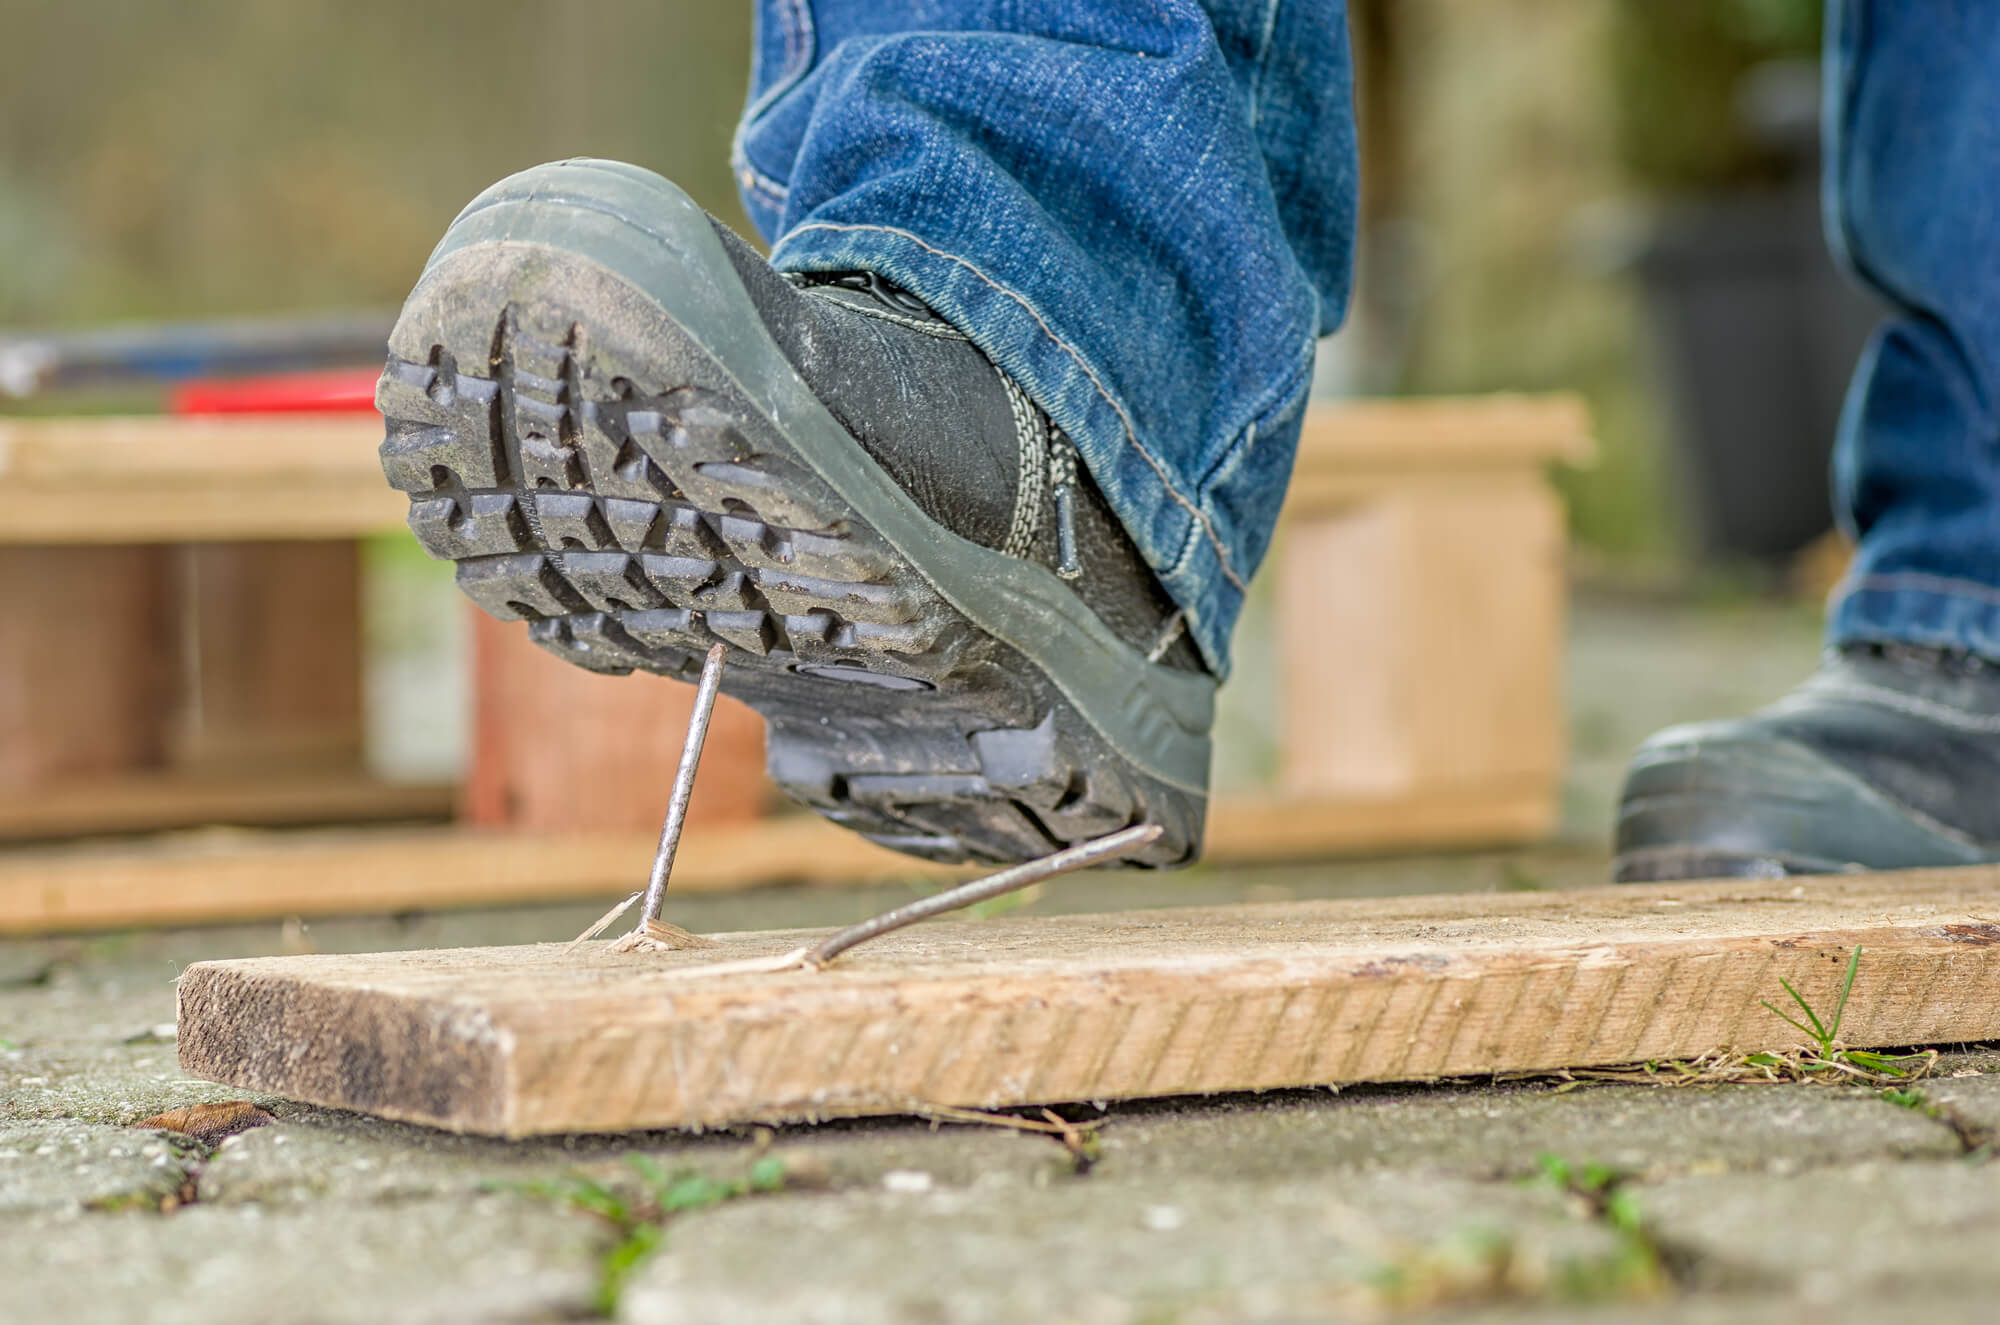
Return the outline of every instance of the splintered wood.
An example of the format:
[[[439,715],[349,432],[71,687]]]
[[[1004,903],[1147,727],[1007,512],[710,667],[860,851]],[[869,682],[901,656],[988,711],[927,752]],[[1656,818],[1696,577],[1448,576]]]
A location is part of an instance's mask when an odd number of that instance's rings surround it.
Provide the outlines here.
[[[1781,978],[1830,1008],[1851,950],[1865,948],[1841,1036],[1857,1048],[2000,1037],[2000,871],[1977,868],[1801,880],[1709,882],[1554,893],[1411,897],[926,924],[885,937],[819,972],[744,969],[818,938],[810,931],[726,934],[708,951],[617,955],[596,944],[565,956],[565,945],[205,962],[180,979],[179,1060],[189,1072],[235,1086],[464,1131],[503,1135],[673,1127],[1543,1070],[1791,1046],[1798,1036],[1759,1002],[1782,997]]]

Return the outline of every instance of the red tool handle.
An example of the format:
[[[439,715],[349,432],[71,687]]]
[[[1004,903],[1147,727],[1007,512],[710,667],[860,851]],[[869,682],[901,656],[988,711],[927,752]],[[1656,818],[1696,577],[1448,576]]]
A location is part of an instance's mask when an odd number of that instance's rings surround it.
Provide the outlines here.
[[[375,388],[380,371],[372,369],[351,369],[233,379],[209,379],[186,382],[174,388],[169,397],[168,411],[177,415],[208,415],[250,413],[302,413],[373,412]]]

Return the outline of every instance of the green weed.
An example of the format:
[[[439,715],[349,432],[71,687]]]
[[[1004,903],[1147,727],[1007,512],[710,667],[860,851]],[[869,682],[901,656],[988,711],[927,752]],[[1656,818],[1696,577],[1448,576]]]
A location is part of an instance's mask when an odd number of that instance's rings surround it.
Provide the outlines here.
[[[1791,1082],[1903,1086],[1930,1073],[1940,1055],[1934,1049],[1896,1055],[1844,1047],[1838,1038],[1863,953],[1858,946],[1851,954],[1830,1016],[1822,1016],[1788,980],[1780,979],[1781,986],[1805,1019],[1801,1020],[1768,1000],[1758,1002],[1807,1037],[1809,1043],[1792,1049],[1744,1054],[1718,1049],[1687,1059],[1655,1059],[1633,1064],[1563,1070],[1553,1074],[1561,1080],[1558,1090],[1570,1090],[1590,1081],[1676,1086]],[[1523,1074],[1519,1079],[1549,1074]]]
[[[1625,1187],[1625,1176],[1599,1163],[1576,1164],[1552,1153],[1536,1157],[1536,1172],[1525,1181],[1564,1194],[1582,1217],[1606,1227],[1613,1236],[1609,1250],[1554,1259],[1534,1241],[1489,1228],[1462,1228],[1426,1244],[1384,1246],[1364,1283],[1363,1307],[1401,1312],[1512,1301],[1597,1303],[1656,1299],[1671,1294],[1673,1286],[1661,1249],[1642,1224],[1635,1196]]]
[[[668,1171],[650,1156],[634,1154],[624,1160],[641,1181],[636,1195],[584,1175],[572,1174],[551,1180],[488,1184],[490,1189],[515,1191],[556,1201],[607,1222],[618,1238],[600,1257],[598,1282],[592,1306],[601,1317],[613,1317],[629,1277],[664,1244],[667,1224],[675,1217],[742,1197],[778,1191],[786,1185],[786,1166],[779,1156],[767,1155],[756,1159],[741,1178],[719,1179],[686,1170]]]
[[[1791,1061],[1778,1054],[1752,1054],[1744,1060],[1757,1067],[1797,1066],[1809,1075],[1817,1073],[1842,1074],[1864,1082],[1901,1081],[1927,1070],[1937,1057],[1934,1052],[1895,1055],[1846,1048],[1839,1045],[1839,1033],[1858,972],[1863,949],[1857,945],[1850,957],[1831,1017],[1822,1018],[1792,984],[1781,977],[1779,983],[1805,1017],[1803,1022],[1768,1000],[1760,1000],[1761,1004],[1806,1036],[1816,1046]]]
[[[1643,1224],[1636,1196],[1627,1185],[1626,1176],[1600,1163],[1574,1164],[1558,1155],[1546,1153],[1537,1156],[1534,1181],[1571,1196],[1591,1218],[1603,1224],[1615,1235],[1616,1249],[1603,1255],[1567,1261],[1557,1266],[1552,1286],[1556,1295],[1566,1300],[1592,1302],[1659,1297],[1671,1291],[1671,1278],[1661,1247]]]

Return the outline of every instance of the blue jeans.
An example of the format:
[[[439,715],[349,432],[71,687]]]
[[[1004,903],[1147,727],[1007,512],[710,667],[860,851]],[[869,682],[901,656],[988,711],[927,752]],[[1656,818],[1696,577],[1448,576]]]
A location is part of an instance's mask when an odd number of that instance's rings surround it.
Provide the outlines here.
[[[1158,0],[1145,6],[1058,0],[759,0],[755,72],[734,159],[746,206],[787,270],[872,269],[919,294],[1006,369],[1069,435],[1219,673],[1246,583],[1263,556],[1289,474],[1317,336],[1336,328],[1348,302],[1357,180],[1344,5],[1335,0]],[[1836,448],[1835,505],[1860,546],[1854,570],[1830,614],[1830,640],[1925,642],[2000,658],[2000,46],[2000,0],[1835,0],[1827,29],[1827,229],[1836,254],[1898,307],[1858,366]]]
[[[1357,180],[1344,4],[1337,0],[1153,0],[1143,5],[1050,0],[759,0],[754,79],[734,158],[745,203],[783,270],[872,270],[917,294],[1004,368],[1074,441],[1099,486],[1186,617],[1205,658],[1221,673],[1246,584],[1265,552],[1290,470],[1318,337],[1338,325],[1348,300]]]
[[[1849,0],[1829,8],[1826,41],[1826,228],[1837,257],[1892,302],[1897,314],[1874,335],[1853,378],[1836,447],[1834,486],[1837,513],[1858,542],[1856,562],[1832,608],[1830,642],[1889,641],[1958,648],[2000,660],[2000,5],[1988,0]]]

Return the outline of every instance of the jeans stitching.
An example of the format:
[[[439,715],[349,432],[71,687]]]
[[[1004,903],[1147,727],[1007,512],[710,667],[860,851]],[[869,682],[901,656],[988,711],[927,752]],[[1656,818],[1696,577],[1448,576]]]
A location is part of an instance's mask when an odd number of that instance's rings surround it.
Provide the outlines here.
[[[1992,607],[2000,607],[2000,590],[1974,581],[1917,572],[1891,572],[1864,576],[1849,583],[1842,597],[1870,591],[1883,592],[1915,591],[1971,599]]]
[[[763,174],[750,162],[739,143],[733,155],[733,164],[736,168],[738,181],[742,187],[781,209],[787,201],[789,191],[787,186]]]
[[[736,181],[768,202],[773,202],[783,209],[787,198],[792,197],[792,190],[750,164],[750,159],[739,151],[736,155]]]
[[[1197,525],[1191,523],[1186,534],[1183,538],[1180,550],[1169,564],[1161,570],[1161,576],[1170,579],[1186,572],[1196,552],[1202,544]]]
[[[1034,320],[1046,337],[1066,354],[1088,378],[1099,395],[1118,415],[1129,441],[1156,474],[1169,496],[1192,516],[1199,525],[1216,554],[1223,576],[1240,591],[1248,592],[1246,584],[1234,569],[1228,554],[1206,513],[1178,490],[1163,465],[1138,438],[1135,426],[1123,405],[1112,394],[1078,350],[1054,332],[1044,318],[1025,297],[997,281],[964,257],[941,250],[908,231],[879,225],[811,222],[791,230],[779,245],[810,229],[837,232],[873,232],[893,235],[913,243],[936,256],[955,262],[993,289],[1013,300]]]
[[[1225,447],[1203,473],[1199,490],[1205,494],[1214,486],[1215,476],[1227,469],[1230,463],[1252,440],[1260,424],[1291,405],[1295,399],[1310,389],[1312,372],[1316,357],[1316,339],[1309,335],[1304,342],[1304,352],[1300,362],[1268,388],[1253,399],[1246,411],[1250,420],[1237,432],[1235,440]]]
[[[785,65],[774,93],[796,81],[811,63],[816,34],[810,8],[810,0],[779,0],[779,9],[786,49]],[[759,101],[770,101],[770,93]]]

